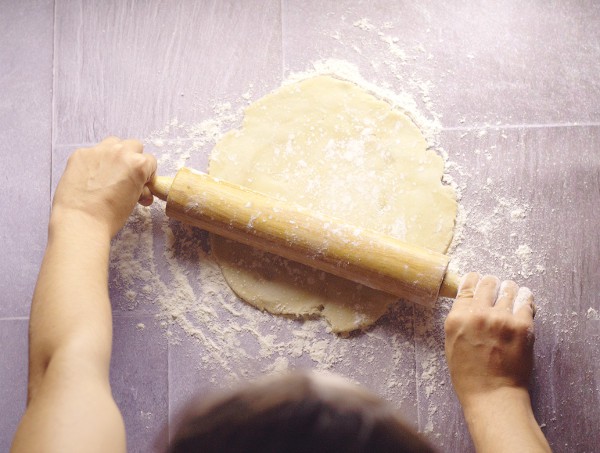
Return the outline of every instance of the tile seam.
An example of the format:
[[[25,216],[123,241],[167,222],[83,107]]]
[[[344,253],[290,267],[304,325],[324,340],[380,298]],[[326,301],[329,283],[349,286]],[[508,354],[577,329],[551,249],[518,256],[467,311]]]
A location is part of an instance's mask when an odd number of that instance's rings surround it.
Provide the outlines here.
[[[478,131],[487,129],[492,130],[515,129],[542,129],[555,128],[596,127],[600,126],[600,122],[583,122],[579,123],[546,123],[524,124],[518,125],[520,124],[492,125],[488,125],[484,124],[480,125],[448,127],[442,127],[442,132],[447,131]]]

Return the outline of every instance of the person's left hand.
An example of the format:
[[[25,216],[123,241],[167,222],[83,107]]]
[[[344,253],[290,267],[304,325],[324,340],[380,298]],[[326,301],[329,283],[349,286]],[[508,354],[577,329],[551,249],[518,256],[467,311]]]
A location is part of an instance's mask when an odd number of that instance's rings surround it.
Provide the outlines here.
[[[137,140],[121,140],[116,137],[108,137],[94,147],[77,149],[69,158],[66,169],[56,190],[53,202],[53,215],[65,213],[82,215],[101,226],[112,237],[123,227],[128,217],[138,201],[146,207],[152,203],[153,197],[146,185],[152,179],[157,167],[156,159],[151,155],[143,154],[143,145]]]

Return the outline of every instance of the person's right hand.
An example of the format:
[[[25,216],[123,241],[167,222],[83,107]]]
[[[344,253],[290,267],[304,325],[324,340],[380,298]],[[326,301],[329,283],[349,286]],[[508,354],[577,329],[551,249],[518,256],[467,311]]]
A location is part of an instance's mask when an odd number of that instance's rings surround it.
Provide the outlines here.
[[[456,299],[445,323],[446,339],[446,354],[452,380],[456,393],[463,406],[472,398],[502,388],[527,388],[532,368],[533,354],[533,319],[534,309],[532,292],[525,288],[519,288],[513,281],[505,281],[501,283],[497,277],[491,276],[480,277],[476,272],[463,276]]]
[[[445,322],[446,340],[446,354],[453,386],[460,401],[477,453],[549,452],[550,448],[533,414],[528,388],[533,362],[533,319],[535,308],[531,291],[526,288],[520,288],[512,281],[500,282],[498,278],[491,276],[480,277],[476,272],[464,276],[459,286],[458,295]]]
[[[123,226],[138,200],[144,206],[152,203],[152,195],[146,185],[152,178],[156,169],[156,159],[151,155],[143,154],[143,144],[135,140],[121,140],[116,137],[109,137],[93,147],[79,149],[72,154],[68,161],[66,169],[58,185],[53,202],[53,212],[59,212],[57,223],[62,224],[68,219],[72,219],[74,212],[78,218],[85,217],[87,224],[98,225],[112,238]]]

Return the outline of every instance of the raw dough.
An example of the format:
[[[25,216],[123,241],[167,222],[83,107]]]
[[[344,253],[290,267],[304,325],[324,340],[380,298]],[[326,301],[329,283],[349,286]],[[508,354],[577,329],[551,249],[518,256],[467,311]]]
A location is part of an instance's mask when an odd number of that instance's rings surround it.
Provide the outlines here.
[[[216,145],[209,164],[210,174],[283,200],[293,202],[347,221],[360,227],[371,228],[439,252],[445,252],[452,238],[456,212],[456,202],[453,190],[441,182],[444,166],[442,158],[430,149],[421,132],[406,115],[352,83],[327,76],[319,76],[284,86],[252,104],[246,109],[242,127],[226,134]],[[212,250],[230,287],[244,300],[261,309],[277,314],[325,316],[334,332],[346,332],[366,327],[383,315],[395,297],[213,235],[211,235]]]

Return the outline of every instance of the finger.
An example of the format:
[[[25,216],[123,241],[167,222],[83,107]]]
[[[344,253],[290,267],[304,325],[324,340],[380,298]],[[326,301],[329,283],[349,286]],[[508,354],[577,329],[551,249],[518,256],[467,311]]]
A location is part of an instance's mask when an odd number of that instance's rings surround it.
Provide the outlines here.
[[[535,311],[534,298],[532,292],[526,287],[522,287],[518,290],[513,306],[513,312],[516,316],[523,317],[528,319],[532,319],[535,315]]]
[[[143,151],[143,145],[140,141],[132,139],[126,139],[128,140],[124,140],[120,143],[123,145],[123,150],[125,151],[129,151],[138,153],[142,153]]]
[[[479,281],[480,277],[479,273],[472,272],[464,275],[461,279],[459,284],[456,298],[453,304],[453,308],[455,307],[459,308],[461,307],[468,306],[471,304],[475,289]]]
[[[142,193],[138,201],[142,206],[149,206],[153,203],[154,199],[154,198],[151,192],[148,187],[144,187],[142,191]]]
[[[150,182],[154,177],[156,173],[157,169],[157,161],[154,155],[150,154],[143,154],[145,161],[145,166],[146,184]]]
[[[130,176],[137,186],[136,190],[139,190],[140,197],[141,196],[143,189],[153,178],[157,165],[156,160],[153,155],[148,154],[128,153],[122,155],[129,167]]]
[[[512,310],[515,298],[519,289],[518,285],[512,281],[503,281],[500,286],[498,298],[495,304],[495,307],[506,310],[512,312]]]
[[[496,277],[491,275],[487,275],[480,279],[475,289],[475,292],[473,298],[473,304],[480,307],[489,307],[493,306],[497,298],[500,284],[500,280]]]

